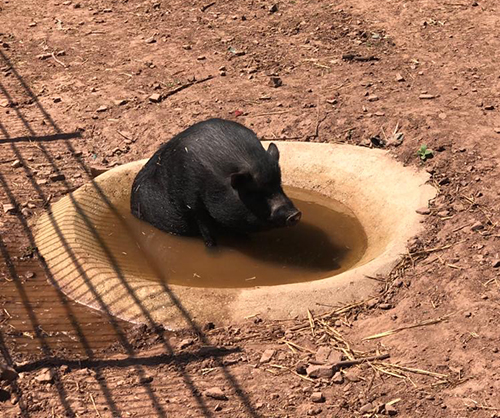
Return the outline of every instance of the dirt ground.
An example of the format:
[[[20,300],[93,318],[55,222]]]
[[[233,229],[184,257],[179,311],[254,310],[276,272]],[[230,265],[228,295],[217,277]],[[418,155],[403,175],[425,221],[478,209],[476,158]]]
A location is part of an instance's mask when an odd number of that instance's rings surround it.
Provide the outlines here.
[[[0,376],[0,415],[7,417],[147,417],[160,416],[187,417],[343,417],[396,415],[403,417],[500,417],[500,247],[499,243],[500,77],[500,6],[496,0],[434,2],[429,0],[250,1],[78,0],[0,0],[0,255],[0,347],[5,363],[17,370],[17,377],[7,369]],[[67,300],[51,283],[51,273],[37,256],[32,233],[33,220],[54,201],[92,178],[92,170],[148,157],[163,142],[196,121],[215,116],[241,121],[266,139],[340,143],[386,147],[401,163],[425,167],[439,193],[425,219],[426,232],[409,243],[407,255],[389,277],[380,278],[380,293],[373,299],[338,308],[310,306],[310,313],[291,321],[263,321],[254,316],[227,328],[205,323],[175,334],[153,326],[131,326]],[[434,151],[434,158],[422,162],[416,152],[424,143]],[[397,331],[371,340],[364,338],[390,330]],[[393,138],[404,133],[402,144]]]

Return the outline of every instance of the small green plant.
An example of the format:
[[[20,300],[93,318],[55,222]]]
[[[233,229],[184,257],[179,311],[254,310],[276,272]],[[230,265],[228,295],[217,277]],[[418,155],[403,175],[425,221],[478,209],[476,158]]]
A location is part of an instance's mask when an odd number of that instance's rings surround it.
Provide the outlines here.
[[[426,161],[428,159],[433,157],[434,153],[432,149],[428,149],[427,146],[428,145],[421,145],[420,149],[417,152],[417,153],[422,161]]]

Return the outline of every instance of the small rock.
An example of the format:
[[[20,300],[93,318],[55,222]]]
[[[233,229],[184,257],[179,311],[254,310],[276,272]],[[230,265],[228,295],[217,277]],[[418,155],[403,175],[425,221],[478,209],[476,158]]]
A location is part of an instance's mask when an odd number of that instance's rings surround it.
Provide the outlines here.
[[[60,97],[54,97],[53,100],[54,103],[60,103],[62,100],[62,98]]]
[[[118,100],[114,100],[114,104],[117,106],[121,106],[126,104],[128,101],[125,99],[116,99]]]
[[[269,85],[272,87],[277,88],[281,86],[282,86],[282,81],[280,77],[273,76],[275,77],[270,77],[269,81]]]
[[[18,373],[11,367],[4,365],[0,365],[0,381],[4,381],[11,382],[15,381],[18,377]]]
[[[378,101],[379,99],[380,98],[376,95],[369,95],[367,98],[367,100],[371,102]]]
[[[153,380],[153,376],[147,375],[140,377],[139,382],[139,383],[144,385],[145,384],[151,383]]]
[[[328,357],[327,362],[327,364],[335,364],[341,361],[342,361],[342,353],[338,352],[339,351],[332,350]]]
[[[326,363],[327,363],[328,358],[332,350],[329,347],[325,346],[321,346],[317,351],[315,355],[315,358],[316,362],[325,364]]]
[[[396,76],[396,81],[401,82],[405,81],[405,78],[401,75],[403,74],[397,73]]]
[[[33,212],[29,209],[28,208],[24,208],[21,210],[21,214],[26,218],[30,217],[31,215],[32,217]]]
[[[344,381],[344,380],[343,376],[341,372],[336,372],[332,378],[332,380],[331,378],[332,383],[338,384],[342,384]]]
[[[500,134],[500,127],[496,127],[498,128],[494,128],[494,132],[498,134]]]
[[[500,266],[500,259],[496,259],[492,261],[492,267],[495,268],[499,268]]]
[[[12,204],[3,204],[3,210],[5,214],[11,214],[16,212],[16,206]]]
[[[36,273],[32,271],[27,271],[25,274],[25,278],[30,279],[32,279],[36,277]]]
[[[202,55],[200,57],[199,55],[196,59],[200,61],[205,60],[206,58],[206,56]]]
[[[229,399],[227,397],[221,389],[217,387],[212,387],[214,388],[207,389],[204,393],[205,396],[208,397],[218,400],[225,400]]]
[[[65,175],[61,173],[57,174],[54,174],[49,177],[49,178],[52,182],[63,181],[66,179]]]
[[[471,226],[471,230],[474,231],[478,231],[484,229],[484,225],[479,221],[475,223]]]
[[[298,362],[295,367],[295,370],[298,374],[302,375],[306,375],[307,373],[307,369],[306,364],[302,362]]]
[[[154,37],[150,37],[146,39],[145,38],[145,43],[147,44],[151,44],[156,43],[156,39]]]
[[[494,110],[495,108],[495,106],[491,104],[487,105],[485,105],[484,108],[486,110]]]
[[[259,361],[260,364],[267,363],[271,360],[274,355],[276,351],[277,350],[270,349],[268,349],[264,351]]]
[[[194,343],[194,340],[190,338],[189,338],[181,341],[179,345],[179,349],[183,349],[186,348]]]
[[[22,167],[22,164],[20,160],[15,160],[11,165],[12,168],[18,168]]]
[[[307,411],[307,415],[310,416],[314,416],[318,415],[322,412],[322,408],[320,407],[312,407]]]
[[[350,382],[358,382],[362,379],[359,376],[357,371],[355,370],[350,370],[345,373],[345,378]]]
[[[278,11],[278,5],[276,4],[274,4],[269,7],[269,13],[274,13]]]
[[[472,315],[472,314],[469,310],[467,313],[466,311],[464,315],[466,318],[470,318]]]
[[[107,171],[109,171],[109,169],[105,167],[101,166],[90,166],[90,171],[93,178],[94,178]]]
[[[0,107],[9,107],[10,103],[9,100],[5,99],[0,99]]]
[[[392,416],[397,415],[398,412],[393,405],[389,404],[385,404],[384,409],[386,414]]]
[[[430,94],[420,94],[419,97],[419,99],[424,100],[430,100],[435,98],[437,96]]]
[[[392,309],[392,305],[389,303],[383,303],[379,305],[379,309],[386,310]]]
[[[52,369],[46,368],[42,368],[36,377],[34,378],[37,382],[42,383],[52,383],[53,381],[54,375]]]
[[[440,211],[436,214],[440,217],[446,217],[450,215],[450,212],[447,210],[444,210]]]
[[[374,405],[373,407],[372,403],[368,403],[364,405],[359,409],[359,412],[362,414],[368,413],[374,409]]]
[[[104,112],[108,110],[108,107],[104,105],[100,106],[96,111],[97,112]]]
[[[427,207],[423,207],[416,210],[417,215],[418,214],[425,215],[429,215],[431,212],[429,208]]]
[[[333,375],[333,368],[332,366],[324,365],[310,365],[307,369],[307,375],[312,378],[331,378]]]
[[[313,403],[321,403],[325,402],[325,398],[322,392],[314,392],[311,394],[311,398],[310,398]]]
[[[149,97],[149,101],[155,103],[159,103],[161,100],[161,95],[157,93],[155,93],[150,96]]]

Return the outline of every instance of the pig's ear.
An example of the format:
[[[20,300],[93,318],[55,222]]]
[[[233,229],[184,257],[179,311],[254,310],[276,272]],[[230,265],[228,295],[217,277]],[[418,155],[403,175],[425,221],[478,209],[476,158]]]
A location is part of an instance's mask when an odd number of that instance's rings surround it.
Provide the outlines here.
[[[268,154],[276,161],[279,161],[279,151],[277,147],[274,143],[270,143],[270,144],[267,150]]]
[[[245,185],[246,184],[251,180],[251,175],[249,172],[245,171],[239,171],[241,172],[232,173],[230,177],[231,179],[231,185],[234,189],[238,189]]]

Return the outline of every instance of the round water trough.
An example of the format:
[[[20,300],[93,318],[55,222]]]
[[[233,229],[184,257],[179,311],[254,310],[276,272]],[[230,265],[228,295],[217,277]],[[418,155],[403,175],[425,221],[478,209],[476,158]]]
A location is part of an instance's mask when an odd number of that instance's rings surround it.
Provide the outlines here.
[[[129,211],[122,202],[127,202],[133,179],[146,160],[137,161],[112,169],[58,201],[37,223],[36,242],[40,253],[45,259],[57,283],[65,294],[75,301],[106,312],[125,320],[140,323],[160,323],[169,328],[179,328],[195,322],[234,323],[254,314],[264,318],[283,319],[305,314],[307,309],[319,311],[329,306],[362,300],[372,295],[377,282],[365,276],[386,275],[406,251],[406,242],[421,230],[421,216],[415,212],[435,196],[434,188],[426,184],[428,174],[399,164],[387,152],[345,145],[302,143],[279,143],[283,183],[287,186],[315,192],[341,202],[349,208],[361,223],[366,234],[367,248],[363,255],[350,270],[319,280],[299,283],[237,288],[211,287],[190,287],[169,283],[163,270],[148,260],[148,275],[155,274],[157,281],[146,277],[143,269],[126,256],[116,257],[112,246],[126,240],[134,240],[125,227],[116,235],[113,222],[120,222],[122,211]]]

